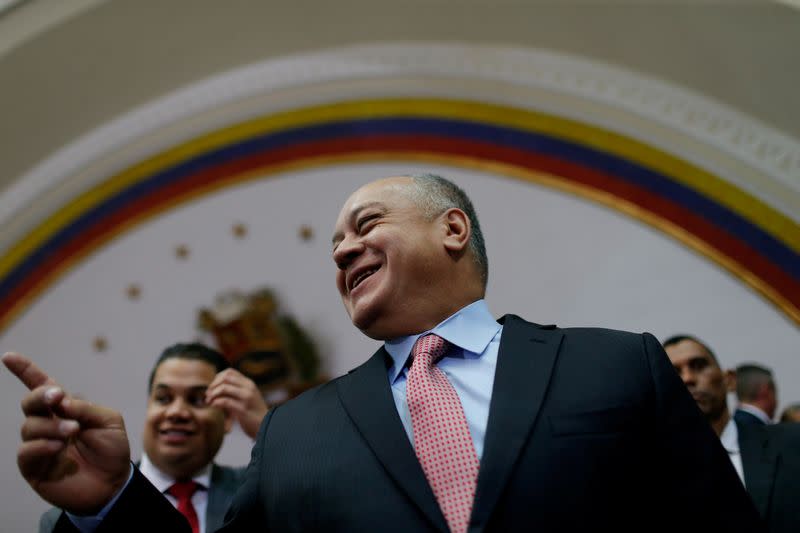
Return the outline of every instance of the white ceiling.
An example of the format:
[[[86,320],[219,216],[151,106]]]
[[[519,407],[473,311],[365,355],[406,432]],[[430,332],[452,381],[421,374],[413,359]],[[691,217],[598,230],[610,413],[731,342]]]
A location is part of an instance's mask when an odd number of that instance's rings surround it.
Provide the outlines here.
[[[69,2],[30,0],[10,9],[0,20],[0,191],[57,149],[131,109],[161,97],[177,89],[240,66],[303,51],[316,51],[344,45],[394,41],[460,42],[507,45],[557,51],[621,67],[691,89],[800,139],[800,110],[795,97],[800,74],[796,51],[800,49],[800,13],[784,4],[764,0],[694,1],[651,1],[409,0],[367,0],[271,2],[196,0],[145,3],[132,0],[73,0]]]

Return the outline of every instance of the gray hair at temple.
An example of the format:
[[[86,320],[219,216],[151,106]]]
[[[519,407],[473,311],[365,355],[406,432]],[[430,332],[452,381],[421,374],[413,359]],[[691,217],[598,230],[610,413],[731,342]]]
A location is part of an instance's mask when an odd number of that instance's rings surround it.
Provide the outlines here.
[[[470,222],[471,232],[469,247],[480,274],[484,289],[488,281],[488,260],[484,239],[476,213],[471,201],[465,192],[454,183],[438,175],[428,173],[409,176],[413,180],[414,186],[410,192],[413,201],[421,210],[425,216],[431,219],[451,208],[458,208],[466,214]]]

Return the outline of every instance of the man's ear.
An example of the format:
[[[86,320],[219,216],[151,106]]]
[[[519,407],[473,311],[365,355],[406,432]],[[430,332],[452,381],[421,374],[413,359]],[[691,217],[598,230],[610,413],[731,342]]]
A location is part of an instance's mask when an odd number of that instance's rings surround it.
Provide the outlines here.
[[[461,209],[455,208],[449,208],[442,216],[445,231],[444,242],[445,248],[451,253],[460,253],[464,251],[468,245],[471,234],[471,225],[468,217]]]
[[[724,371],[724,378],[727,392],[735,392],[737,383],[735,370],[729,369]]]

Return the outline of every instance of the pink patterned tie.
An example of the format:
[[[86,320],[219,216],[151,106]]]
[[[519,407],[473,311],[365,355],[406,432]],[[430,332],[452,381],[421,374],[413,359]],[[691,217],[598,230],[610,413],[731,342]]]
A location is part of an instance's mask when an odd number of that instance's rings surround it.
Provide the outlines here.
[[[413,349],[413,362],[407,378],[407,401],[411,417],[416,454],[452,533],[463,533],[468,528],[475,492],[479,466],[479,462],[460,401],[456,392],[445,375],[435,364],[445,354],[450,344],[438,335],[430,334],[418,339]]]

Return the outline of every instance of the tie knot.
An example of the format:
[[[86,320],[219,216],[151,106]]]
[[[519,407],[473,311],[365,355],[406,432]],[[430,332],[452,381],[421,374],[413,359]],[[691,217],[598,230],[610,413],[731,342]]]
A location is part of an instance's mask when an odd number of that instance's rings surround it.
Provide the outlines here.
[[[412,353],[414,359],[421,358],[429,360],[428,364],[432,365],[439,361],[446,353],[450,345],[450,343],[441,337],[435,334],[429,334],[419,338],[415,344]]]
[[[180,482],[176,482],[167,489],[167,493],[179,500],[190,500],[193,495],[198,489],[200,485],[194,481],[190,481]]]

